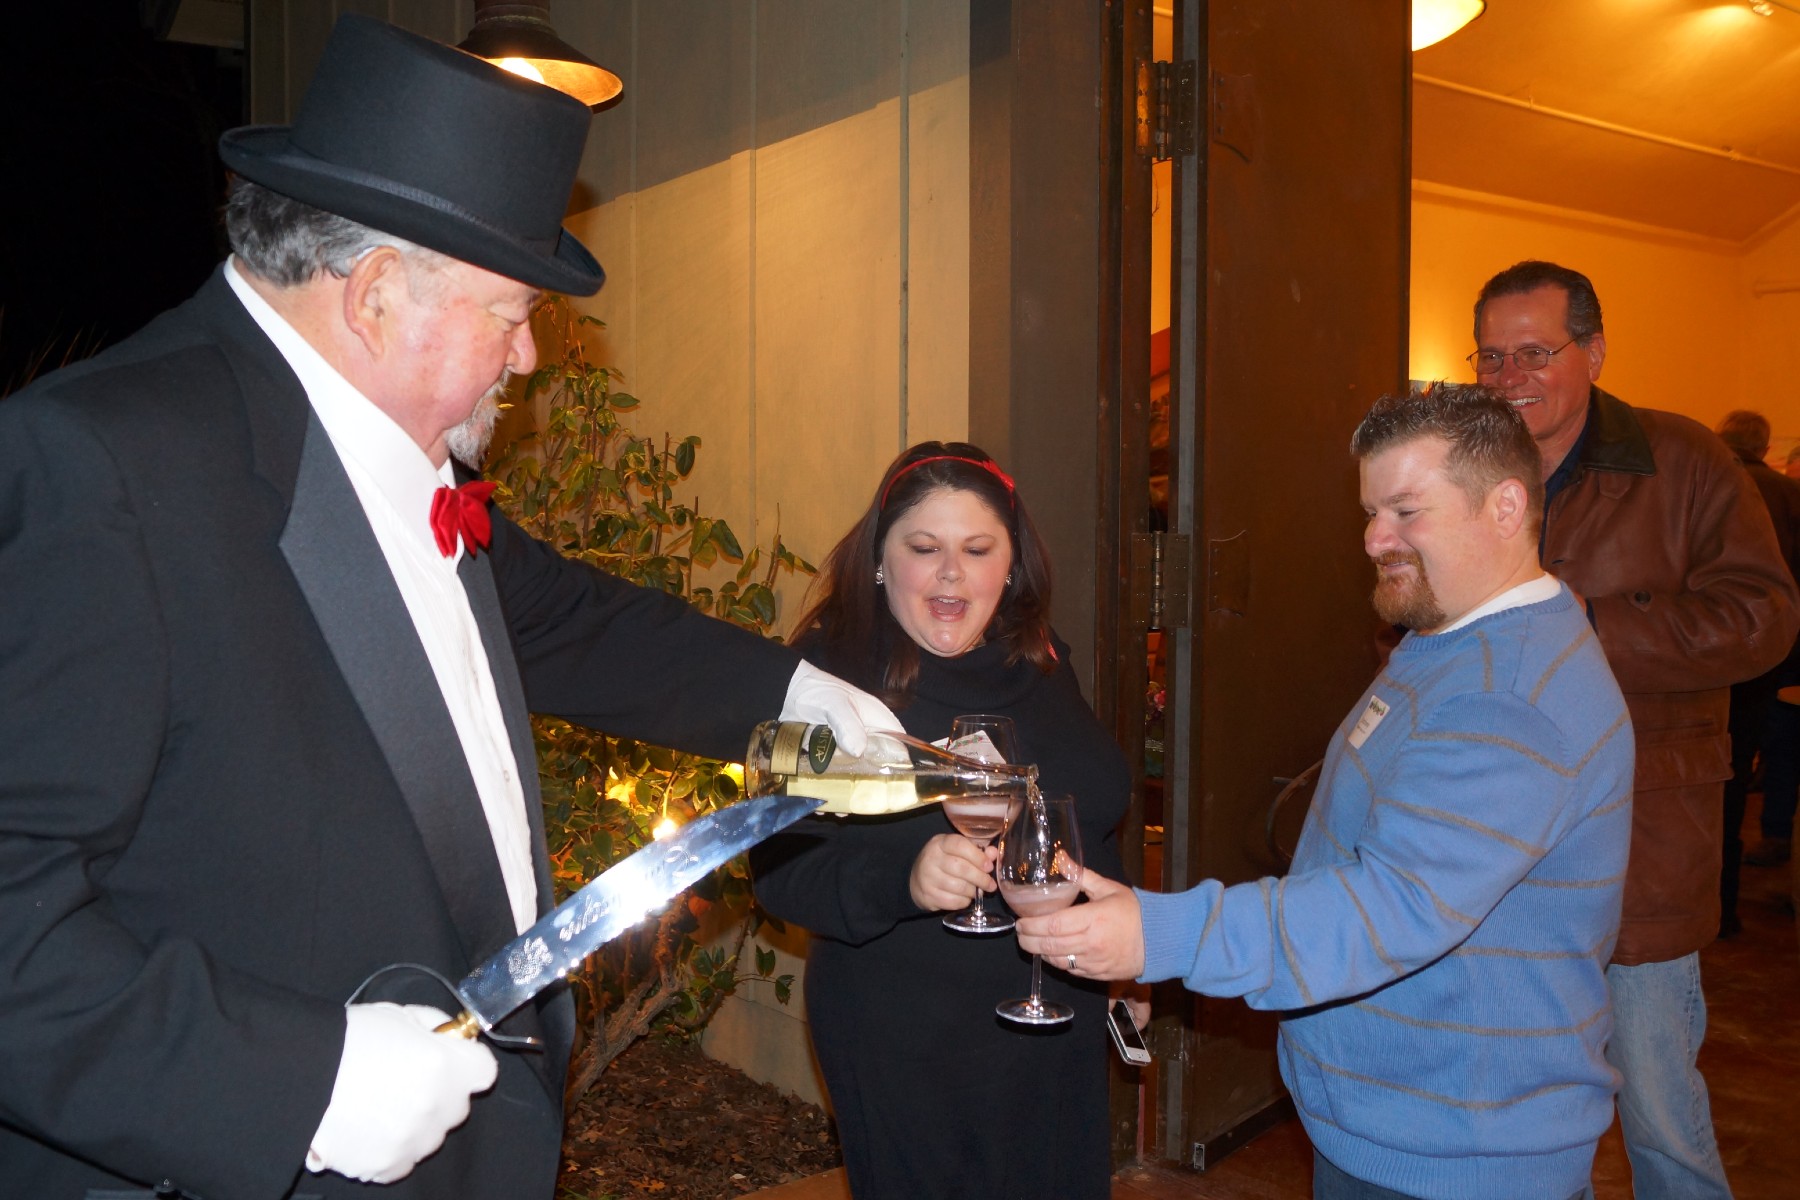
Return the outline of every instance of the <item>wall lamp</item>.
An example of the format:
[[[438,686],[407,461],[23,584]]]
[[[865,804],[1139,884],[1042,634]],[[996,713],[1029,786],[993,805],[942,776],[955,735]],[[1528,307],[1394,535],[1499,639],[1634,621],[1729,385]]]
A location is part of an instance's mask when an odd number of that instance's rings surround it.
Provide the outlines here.
[[[475,0],[475,25],[457,48],[485,59],[509,71],[567,93],[594,109],[622,93],[622,81],[561,39],[550,24],[548,3],[524,3]]]

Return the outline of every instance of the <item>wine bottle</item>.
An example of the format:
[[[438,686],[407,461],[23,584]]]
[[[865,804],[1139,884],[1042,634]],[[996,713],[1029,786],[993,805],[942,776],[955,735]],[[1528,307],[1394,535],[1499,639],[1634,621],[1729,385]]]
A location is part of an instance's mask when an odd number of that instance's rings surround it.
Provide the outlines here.
[[[748,797],[778,793],[823,799],[821,811],[841,814],[875,815],[901,811],[950,798],[1003,793],[1024,796],[1036,778],[1036,766],[980,762],[901,733],[870,731],[864,752],[854,757],[843,752],[827,725],[772,721],[760,724],[752,734],[745,761],[745,786]]]

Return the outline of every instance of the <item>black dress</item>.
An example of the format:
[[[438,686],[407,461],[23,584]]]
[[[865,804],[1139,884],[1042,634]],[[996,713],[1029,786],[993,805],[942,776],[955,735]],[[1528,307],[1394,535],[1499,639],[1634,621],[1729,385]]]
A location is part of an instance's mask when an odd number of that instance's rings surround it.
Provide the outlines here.
[[[1031,1029],[995,1017],[995,1003],[1028,994],[1030,962],[1011,934],[970,936],[944,929],[939,912],[921,912],[908,891],[912,864],[927,839],[953,829],[939,808],[933,806],[887,818],[813,817],[751,852],[757,897],[767,911],[813,932],[805,988],[813,1044],[835,1109],[851,1190],[857,1200],[1105,1200],[1110,1194],[1106,988],[1044,967],[1044,995],[1075,1007],[1073,1022]],[[980,712],[1008,715],[1016,722],[1022,760],[1038,764],[1044,793],[1075,795],[1087,866],[1117,880],[1123,873],[1115,836],[1128,804],[1129,774],[1123,755],[1081,696],[1060,641],[1058,664],[1049,675],[1024,662],[1007,666],[1004,644],[985,645],[953,659],[923,653],[915,699],[899,713],[907,732],[930,741],[946,737],[954,716]]]

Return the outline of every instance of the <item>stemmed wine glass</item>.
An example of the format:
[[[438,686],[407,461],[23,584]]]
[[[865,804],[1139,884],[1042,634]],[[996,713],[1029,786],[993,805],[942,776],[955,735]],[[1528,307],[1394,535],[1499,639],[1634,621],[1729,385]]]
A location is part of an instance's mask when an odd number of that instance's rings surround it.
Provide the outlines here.
[[[1069,906],[1078,897],[1082,867],[1082,850],[1073,797],[1064,796],[1044,797],[1035,793],[1024,803],[1004,834],[997,874],[1000,893],[1019,916],[1041,916]],[[1001,1002],[996,1008],[997,1015],[1019,1023],[1041,1025],[1062,1023],[1073,1018],[1073,1008],[1041,999],[1041,956],[1033,955],[1031,992],[1027,998]]]
[[[952,826],[982,849],[1003,831],[1023,797],[1017,782],[996,778],[993,793],[972,793],[946,798],[941,805]],[[1017,763],[1018,756],[1016,733],[1012,718],[988,714],[973,714],[954,717],[948,750],[984,762]],[[1015,927],[1010,915],[989,913],[984,892],[978,891],[968,907],[943,918],[942,924],[950,929],[973,934],[1003,933]]]

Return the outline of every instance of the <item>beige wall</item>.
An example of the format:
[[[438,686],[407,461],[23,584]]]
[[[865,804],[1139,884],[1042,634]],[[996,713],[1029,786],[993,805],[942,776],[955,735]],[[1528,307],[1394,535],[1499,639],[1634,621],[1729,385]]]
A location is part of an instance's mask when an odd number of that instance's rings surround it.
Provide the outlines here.
[[[1796,370],[1796,351],[1800,349],[1800,219],[1793,219],[1739,258],[1739,289],[1747,296],[1742,324],[1743,344],[1742,406],[1756,408],[1770,416],[1778,442],[1776,448],[1785,454],[1786,446],[1800,441],[1800,370]]]
[[[608,284],[582,308],[608,323],[598,348],[644,405],[629,420],[638,433],[700,434],[703,440],[691,492],[707,515],[728,519],[746,548],[780,535],[793,551],[818,563],[866,506],[888,461],[913,441],[967,437],[969,358],[969,0],[792,0],[779,4],[718,4],[710,0],[608,0],[552,10],[563,36],[623,77],[624,101],[597,116],[569,226],[606,266]],[[707,1053],[808,1100],[825,1103],[805,1030],[804,935],[795,928],[785,937],[759,936],[779,954],[777,972],[798,975],[791,1004],[780,1006],[767,983],[747,982],[710,1023],[702,1040]],[[782,622],[797,616],[803,582],[782,589]]]
[[[818,563],[866,505],[885,465],[913,440],[965,438],[968,426],[968,24],[966,0],[884,0],[720,6],[709,3],[621,3],[593,4],[591,53],[626,79],[625,102],[598,115],[582,179],[585,198],[568,222],[609,271],[607,285],[583,308],[607,322],[600,350],[644,404],[633,425],[641,433],[698,433],[704,440],[691,490],[708,515],[728,519],[746,547],[780,535],[795,552]],[[798,585],[783,590],[783,621],[797,615]]]
[[[1596,221],[1576,214],[1534,209],[1415,185],[1412,217],[1410,376],[1416,379],[1473,379],[1464,357],[1472,350],[1471,305],[1483,281],[1521,258],[1545,258],[1581,270],[1593,280],[1604,309],[1609,353],[1600,384],[1630,403],[1680,412],[1711,426],[1730,408],[1755,407],[1770,417],[1777,437],[1800,438],[1800,394],[1784,364],[1800,335],[1800,292],[1756,298],[1751,289],[1756,281],[1783,280],[1800,288],[1800,220],[1751,247]]]

